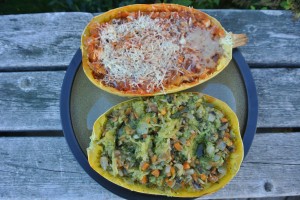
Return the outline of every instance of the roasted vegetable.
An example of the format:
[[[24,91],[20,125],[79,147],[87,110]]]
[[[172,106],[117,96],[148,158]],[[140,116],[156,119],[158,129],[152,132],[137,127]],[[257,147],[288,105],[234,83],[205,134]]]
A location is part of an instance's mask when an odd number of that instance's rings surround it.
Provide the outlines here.
[[[90,145],[87,150],[89,165],[102,176],[108,180],[127,189],[142,193],[181,197],[196,197],[215,192],[223,187],[235,176],[239,169],[243,158],[243,146],[239,130],[239,126],[237,118],[233,111],[223,102],[210,96],[197,93],[180,93],[133,99],[119,104],[111,108],[97,119],[94,125]]]
[[[100,88],[111,93],[122,96],[150,96],[175,92],[190,88],[206,81],[220,73],[228,64],[232,58],[232,48],[237,46],[244,45],[247,40],[246,36],[242,34],[234,34],[226,32],[219,22],[214,18],[198,10],[188,7],[172,4],[164,4],[142,5],[138,4],[115,9],[95,17],[91,21],[86,27],[82,35],[81,42],[82,57],[83,69],[90,81]]]

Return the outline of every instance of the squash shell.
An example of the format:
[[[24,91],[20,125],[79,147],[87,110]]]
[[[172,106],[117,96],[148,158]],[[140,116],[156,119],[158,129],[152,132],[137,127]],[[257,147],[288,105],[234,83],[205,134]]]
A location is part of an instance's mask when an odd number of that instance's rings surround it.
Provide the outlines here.
[[[85,73],[88,78],[94,85],[103,90],[110,93],[121,96],[151,96],[172,93],[184,90],[193,87],[202,83],[209,80],[214,77],[218,74],[228,65],[232,58],[232,50],[234,43],[233,38],[233,34],[226,31],[221,25],[219,21],[205,13],[198,10],[192,8],[174,4],[135,4],[127,6],[114,9],[94,17],[85,28],[82,34],[81,39],[82,61],[83,69]],[[120,12],[125,11],[129,12],[144,11],[153,12],[165,11],[166,9],[173,11],[186,11],[201,14],[203,18],[209,18],[213,24],[217,25],[221,29],[225,32],[225,37],[220,40],[220,43],[224,51],[223,55],[219,58],[218,64],[215,71],[203,79],[199,79],[191,83],[183,83],[178,86],[171,85],[163,90],[165,91],[160,91],[152,93],[136,93],[133,91],[126,91],[126,92],[118,90],[112,87],[107,86],[103,84],[98,80],[93,77],[92,71],[88,65],[88,58],[86,48],[83,42],[90,36],[89,31],[89,25],[95,22],[104,23],[109,21],[117,17]]]
[[[232,180],[239,170],[244,156],[244,151],[242,139],[240,134],[239,125],[238,119],[236,115],[232,110],[227,104],[220,100],[205,94],[194,92],[192,93],[195,95],[203,96],[205,101],[224,113],[226,117],[231,124],[231,128],[235,136],[234,144],[236,148],[235,152],[231,153],[227,161],[227,171],[226,175],[221,178],[217,183],[213,183],[203,189],[204,190],[199,191],[184,189],[173,191],[170,189],[161,190],[156,188],[150,188],[140,184],[134,184],[126,182],[122,177],[116,176],[111,175],[108,171],[103,170],[100,165],[100,155],[103,150],[101,146],[97,145],[97,141],[101,138],[103,128],[104,128],[107,121],[107,117],[113,110],[118,108],[124,105],[141,99],[136,98],[120,103],[113,107],[103,114],[95,121],[92,132],[90,145],[87,149],[88,161],[91,167],[98,173],[106,179],[111,182],[132,191],[148,194],[157,195],[162,195],[176,197],[198,197],[216,192],[222,188]]]

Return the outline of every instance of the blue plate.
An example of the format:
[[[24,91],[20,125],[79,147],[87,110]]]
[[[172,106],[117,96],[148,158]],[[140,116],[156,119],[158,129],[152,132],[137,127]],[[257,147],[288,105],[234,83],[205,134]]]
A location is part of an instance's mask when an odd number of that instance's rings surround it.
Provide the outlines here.
[[[62,87],[60,106],[62,127],[67,142],[72,152],[79,163],[90,176],[104,187],[109,190],[118,195],[128,199],[137,198],[153,198],[153,195],[148,195],[130,191],[112,183],[104,178],[92,169],[88,163],[86,148],[89,146],[90,138],[94,121],[103,113],[111,107],[129,98],[125,97],[121,97],[110,94],[101,90],[92,84],[84,74],[81,63],[82,59],[80,48],[74,56],[66,72]],[[244,145],[244,155],[246,156],[249,150],[256,132],[257,119],[258,115],[258,105],[256,89],[249,67],[238,49],[233,49],[233,58],[229,65],[218,75],[212,79],[200,85],[188,90],[200,92],[213,96],[225,102],[236,112],[239,122]]]

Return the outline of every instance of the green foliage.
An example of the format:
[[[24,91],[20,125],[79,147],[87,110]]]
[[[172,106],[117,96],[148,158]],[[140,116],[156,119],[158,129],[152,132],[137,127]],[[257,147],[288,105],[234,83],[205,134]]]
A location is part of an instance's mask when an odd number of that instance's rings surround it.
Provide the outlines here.
[[[295,18],[299,19],[300,17],[300,0],[284,0],[286,1],[282,1],[280,4],[280,5],[283,9],[290,10],[294,11],[295,17]]]
[[[292,7],[292,3],[291,2],[293,1],[287,0],[286,1],[282,1],[280,4],[281,7],[287,10],[291,9]]]
[[[282,2],[282,0],[246,0],[242,1],[238,0],[232,0],[233,4],[239,7],[243,8],[260,9],[264,8],[271,9],[279,9],[280,7],[280,2]]]
[[[233,0],[232,2],[234,6],[241,8],[250,9],[278,9],[291,10],[294,12],[295,18],[300,18],[300,0],[246,0],[242,1],[238,0]]]
[[[219,8],[220,4],[220,0],[197,0],[199,1],[194,1],[193,3],[193,7],[197,8],[208,9]]]
[[[166,2],[171,3],[178,4],[186,6],[191,6],[195,8],[202,9],[208,9],[219,8],[220,6],[220,0],[171,0]]]
[[[113,3],[113,1],[107,0],[63,0],[65,1],[57,0],[51,0],[48,4],[48,6],[52,8],[52,10],[56,12],[63,11],[72,11],[92,12],[100,12],[109,10],[115,7],[116,7]],[[134,3],[135,1],[136,0],[131,1]]]
[[[102,12],[118,7],[137,3],[141,4],[160,3],[173,3],[187,6],[191,6],[195,8],[206,9],[220,9],[227,8],[250,9],[280,9],[291,10],[295,13],[295,17],[300,18],[300,0],[234,0],[230,1],[222,0],[25,0],[0,0],[0,14],[12,14],[25,13],[48,12],[70,11],[91,12]]]
[[[190,0],[172,0],[171,3],[178,4],[186,6],[190,6],[193,2]]]

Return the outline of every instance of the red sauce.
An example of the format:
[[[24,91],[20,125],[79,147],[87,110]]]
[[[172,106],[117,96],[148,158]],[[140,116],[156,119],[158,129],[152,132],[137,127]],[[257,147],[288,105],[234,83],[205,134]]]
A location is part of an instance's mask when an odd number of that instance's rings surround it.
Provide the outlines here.
[[[119,82],[114,81],[106,84],[103,80],[105,76],[109,75],[105,68],[102,64],[98,62],[98,56],[96,51],[101,51],[101,45],[98,40],[99,34],[99,30],[104,27],[105,27],[107,23],[114,23],[110,21],[102,24],[93,23],[89,25],[89,32],[90,36],[84,42],[87,47],[88,60],[90,68],[93,70],[93,77],[99,80],[103,84],[107,86],[112,87],[120,91],[127,93],[136,93],[141,94],[159,92],[162,88],[155,87],[151,89],[151,91],[146,92],[148,88],[148,84],[139,85],[134,87],[129,84],[127,80]],[[172,75],[168,77],[164,80],[162,84],[165,89],[173,85],[177,86],[183,83],[191,83],[199,80],[200,79],[204,79],[210,74],[214,72],[217,68],[206,68],[197,64],[193,63],[191,59],[187,58],[183,55],[178,55],[178,63],[184,65],[184,72],[180,74],[177,72],[171,72]],[[186,11],[179,11],[175,14],[191,22],[193,27],[198,27],[203,29],[212,30],[212,36],[215,40],[221,37],[225,36],[225,31],[221,28],[214,24],[205,14],[201,13],[194,13]],[[120,12],[116,18],[120,18],[126,21],[137,19],[139,15],[150,15],[152,19],[158,18],[169,19],[171,16],[171,11],[165,11],[162,7],[162,10],[158,9],[157,8],[157,12],[135,12],[131,13],[127,12]],[[215,55],[208,59],[212,60],[216,67],[221,54],[216,53]],[[118,45],[124,47],[125,43],[123,44],[114,44],[115,48],[118,48]],[[127,49],[131,48],[130,44]]]

